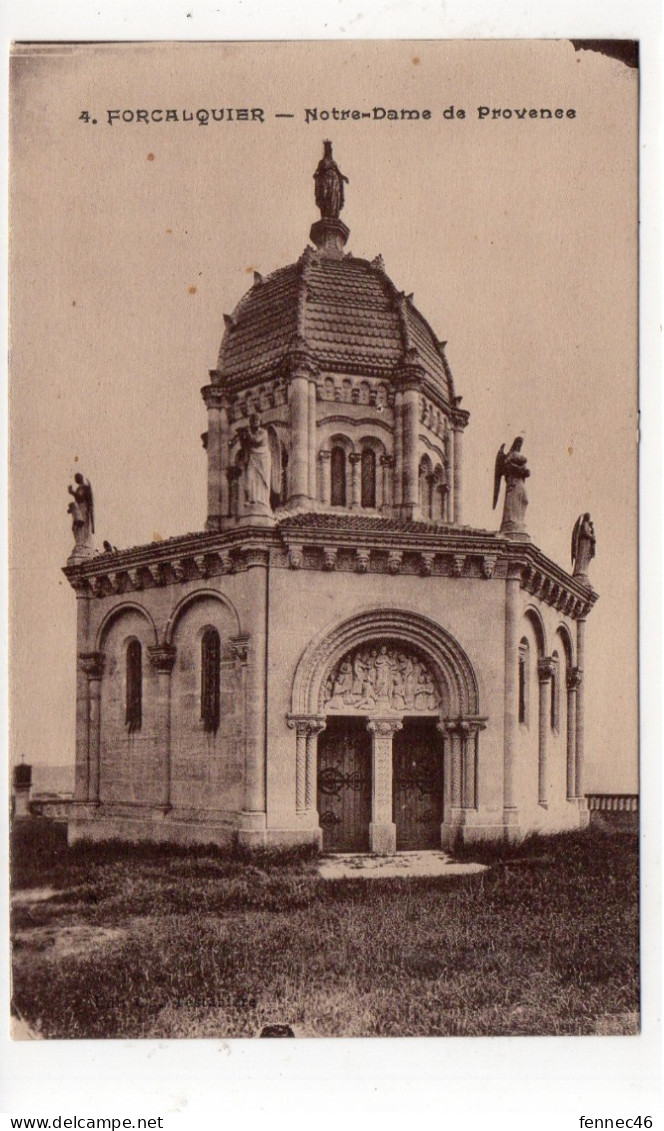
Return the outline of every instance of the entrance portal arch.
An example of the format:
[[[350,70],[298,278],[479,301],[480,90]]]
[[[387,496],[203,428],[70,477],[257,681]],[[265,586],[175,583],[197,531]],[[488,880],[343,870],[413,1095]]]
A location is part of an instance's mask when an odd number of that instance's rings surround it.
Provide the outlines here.
[[[441,719],[479,715],[479,696],[476,676],[468,656],[455,638],[436,622],[424,616],[398,608],[381,606],[365,610],[324,630],[306,648],[299,661],[293,681],[291,710],[294,715],[321,715],[325,713],[326,683],[335,667],[344,656],[360,645],[379,645],[384,641],[403,645],[405,649],[422,654],[431,663],[441,695]]]
[[[482,725],[477,680],[470,659],[455,638],[432,619],[400,608],[380,606],[363,610],[326,628],[306,647],[295,670],[288,723],[296,732],[297,812],[320,825],[324,850],[356,852],[363,843],[378,852],[393,852],[396,847],[434,847],[441,837],[430,827],[418,833],[418,822],[440,825],[449,820],[451,808],[476,807],[477,737]]]

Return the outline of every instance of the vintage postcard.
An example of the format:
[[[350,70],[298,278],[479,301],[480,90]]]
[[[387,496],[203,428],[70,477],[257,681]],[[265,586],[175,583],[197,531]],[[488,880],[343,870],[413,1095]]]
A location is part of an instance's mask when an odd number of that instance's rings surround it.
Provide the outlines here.
[[[369,42],[14,44],[11,60],[11,372],[10,376],[14,1034],[44,1039],[121,1038],[627,1036],[639,1033],[637,548],[638,304],[638,43],[559,40]]]

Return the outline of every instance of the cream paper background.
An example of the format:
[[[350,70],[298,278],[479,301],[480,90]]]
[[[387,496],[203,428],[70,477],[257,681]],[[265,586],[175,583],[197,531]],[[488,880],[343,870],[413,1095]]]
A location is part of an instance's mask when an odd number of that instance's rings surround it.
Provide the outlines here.
[[[588,621],[586,789],[619,792],[637,789],[637,70],[563,42],[475,42],[55,45],[16,49],[11,68],[11,378],[12,754],[16,761],[64,763],[74,758],[75,598],[60,571],[72,546],[66,486],[78,469],[94,484],[97,537],[125,547],[202,528],[205,518],[204,408],[199,392],[216,360],[224,319],[251,284],[254,269],[265,274],[299,257],[316,217],[312,176],[327,136],[349,183],[343,219],[352,230],[348,248],[369,260],[381,251],[388,271],[445,340],[458,391],[472,416],[464,441],[465,522],[495,530],[501,514],[491,510],[493,463],[498,446],[522,431],[531,472],[527,525],[535,544],[569,570],[571,530],[579,512],[591,511],[599,544],[590,577],[601,598]],[[264,107],[266,122],[107,123],[107,109],[177,109]],[[305,108],[368,108],[430,108],[431,121],[305,121]],[[574,108],[575,119],[478,120],[477,106]],[[442,117],[449,106],[466,109],[465,120]],[[85,109],[98,125],[78,120]]]

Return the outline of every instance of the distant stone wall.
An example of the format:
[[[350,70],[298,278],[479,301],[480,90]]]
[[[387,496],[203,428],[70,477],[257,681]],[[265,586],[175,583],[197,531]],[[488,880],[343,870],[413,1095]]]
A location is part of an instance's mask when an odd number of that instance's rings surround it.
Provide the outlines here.
[[[36,797],[31,801],[30,806],[31,815],[37,817],[45,817],[58,822],[66,823],[75,810],[75,805],[71,800],[59,798],[52,798]]]

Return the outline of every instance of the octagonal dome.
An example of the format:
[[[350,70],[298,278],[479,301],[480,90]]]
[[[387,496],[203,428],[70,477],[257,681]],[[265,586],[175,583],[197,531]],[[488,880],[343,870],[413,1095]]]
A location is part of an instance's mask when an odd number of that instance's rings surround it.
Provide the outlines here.
[[[454,405],[454,385],[443,347],[424,317],[416,310],[411,297],[398,290],[386,274],[381,256],[369,261],[344,253],[323,240],[318,248],[307,247],[297,262],[282,268],[264,278],[256,274],[254,284],[226,320],[226,329],[219,352],[218,369],[224,383],[240,389],[279,373],[294,342],[305,347],[321,373],[347,373],[364,374],[391,380],[405,360],[422,368],[426,385],[450,408]]]

